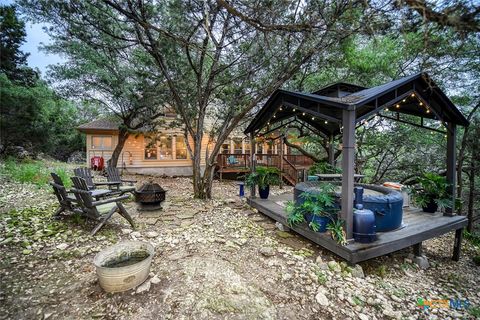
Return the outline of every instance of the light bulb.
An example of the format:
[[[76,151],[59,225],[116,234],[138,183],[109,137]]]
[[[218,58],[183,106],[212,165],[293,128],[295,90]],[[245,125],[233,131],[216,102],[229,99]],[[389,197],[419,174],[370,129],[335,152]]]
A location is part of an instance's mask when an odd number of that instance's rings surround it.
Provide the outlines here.
[[[276,118],[276,115],[273,115],[273,118]]]
[[[312,117],[312,121],[313,120],[316,118]]]
[[[389,111],[389,109],[387,108],[385,108],[385,111]]]
[[[324,123],[327,124],[329,122],[325,120]]]
[[[415,97],[415,94],[413,93],[412,92],[411,97]]]
[[[402,102],[406,102],[406,99],[403,99]]]
[[[282,111],[283,111],[282,107],[281,106],[279,110]]]
[[[427,108],[426,113],[430,113],[430,110],[428,109]]]
[[[422,106],[423,104],[423,102],[420,102],[419,105]]]
[[[302,115],[305,116],[305,112],[303,112]]]
[[[396,108],[399,109],[400,107],[399,103],[398,105],[397,103]]]
[[[294,112],[297,110],[294,108],[293,111]]]

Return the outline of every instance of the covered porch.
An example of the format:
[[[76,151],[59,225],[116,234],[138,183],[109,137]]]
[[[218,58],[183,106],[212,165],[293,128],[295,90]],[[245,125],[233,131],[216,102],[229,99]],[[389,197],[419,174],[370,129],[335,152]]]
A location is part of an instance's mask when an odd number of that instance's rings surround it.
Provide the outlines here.
[[[421,254],[421,242],[455,230],[454,254],[453,259],[459,260],[462,235],[462,229],[468,224],[465,216],[456,216],[453,208],[447,208],[444,213],[437,212],[433,214],[423,213],[421,209],[406,207],[403,212],[403,228],[379,234],[376,241],[366,244],[356,243],[353,238],[354,183],[355,167],[355,130],[359,127],[375,118],[385,118],[440,133],[446,137],[447,143],[446,166],[447,171],[446,175],[452,202],[455,203],[456,179],[456,136],[457,126],[467,126],[468,122],[456,107],[425,73],[419,73],[372,88],[365,88],[343,83],[334,84],[311,94],[279,90],[273,94],[244,132],[250,135],[251,149],[255,149],[255,137],[270,134],[290,125],[301,126],[329,141],[329,163],[335,166],[334,145],[340,144],[342,153],[341,158],[342,180],[339,218],[343,220],[348,245],[343,246],[334,241],[328,234],[315,232],[309,229],[305,223],[292,229],[298,233],[340,256],[351,263],[362,261],[413,246],[417,255]],[[293,195],[282,195],[265,200],[256,198],[256,190],[252,187],[249,203],[264,214],[285,225],[287,216],[284,205],[287,200],[293,200]],[[250,160],[252,172],[258,164],[256,155],[252,155]]]

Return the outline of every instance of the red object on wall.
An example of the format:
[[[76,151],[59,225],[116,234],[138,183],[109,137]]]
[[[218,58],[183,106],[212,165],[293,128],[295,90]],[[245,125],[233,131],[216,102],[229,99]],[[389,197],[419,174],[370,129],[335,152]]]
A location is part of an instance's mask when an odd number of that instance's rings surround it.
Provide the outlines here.
[[[104,158],[99,156],[95,156],[91,158],[91,169],[98,171],[103,170],[104,166]]]

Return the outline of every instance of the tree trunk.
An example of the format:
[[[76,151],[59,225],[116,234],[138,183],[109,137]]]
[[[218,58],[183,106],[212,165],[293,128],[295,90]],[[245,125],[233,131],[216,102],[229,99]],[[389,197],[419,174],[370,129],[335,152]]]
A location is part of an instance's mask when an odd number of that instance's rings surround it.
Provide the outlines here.
[[[123,128],[119,128],[118,142],[112,154],[111,158],[109,162],[109,166],[113,167],[117,167],[118,161],[119,158],[121,154],[126,141],[128,139],[129,135],[128,131]]]

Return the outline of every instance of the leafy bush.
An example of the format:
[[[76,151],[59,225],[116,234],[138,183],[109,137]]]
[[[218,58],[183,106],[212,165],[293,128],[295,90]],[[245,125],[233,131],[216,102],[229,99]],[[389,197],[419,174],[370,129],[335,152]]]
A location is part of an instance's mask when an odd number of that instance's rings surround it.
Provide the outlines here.
[[[414,202],[418,205],[422,207],[426,207],[429,203],[433,201],[437,204],[439,208],[451,208],[453,204],[448,192],[449,185],[447,182],[446,177],[439,175],[435,173],[427,172],[418,178],[418,183],[417,187],[411,190],[413,197]]]
[[[64,167],[60,167],[50,170],[47,166],[45,162],[38,160],[20,160],[12,158],[5,159],[4,165],[0,167],[0,174],[5,175],[17,182],[34,184],[38,186],[45,186],[51,180],[50,173],[52,171],[59,175],[66,187],[71,187],[71,183],[68,172]]]
[[[258,185],[259,189],[263,189],[268,186],[280,184],[280,172],[278,168],[274,167],[265,167],[261,166],[256,168],[255,172],[251,173],[246,176],[246,185],[249,186]]]
[[[316,162],[310,167],[309,172],[308,170],[309,175],[322,174],[335,174],[340,173],[343,171],[341,169],[331,165],[329,163],[325,162]]]

